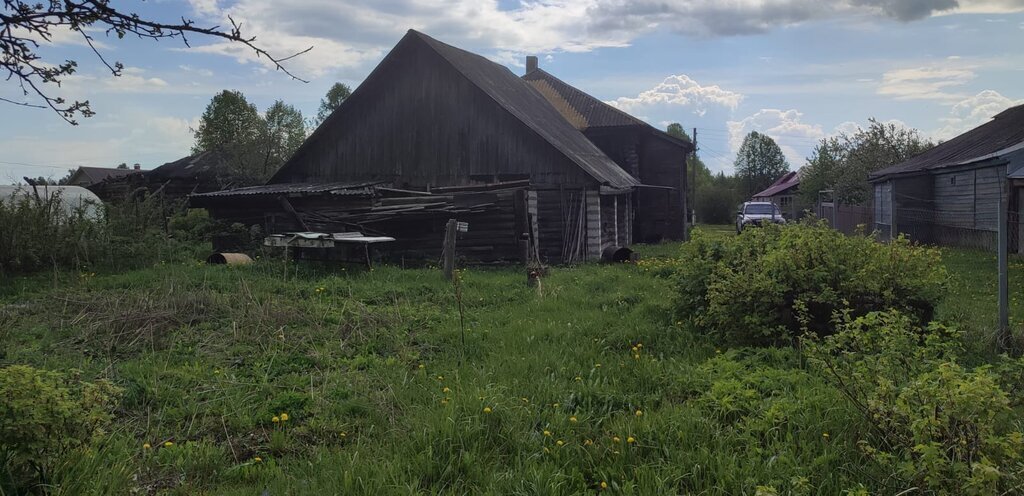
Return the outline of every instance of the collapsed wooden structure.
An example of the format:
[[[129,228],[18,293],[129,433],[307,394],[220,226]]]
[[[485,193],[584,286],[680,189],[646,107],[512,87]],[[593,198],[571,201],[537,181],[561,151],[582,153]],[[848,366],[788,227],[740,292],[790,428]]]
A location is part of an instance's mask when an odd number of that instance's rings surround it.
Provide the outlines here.
[[[531,82],[478,55],[450,46],[411,29],[346,101],[337,108],[265,186],[191,195],[190,206],[207,208],[215,218],[263,226],[266,232],[355,230],[397,238],[388,248],[393,256],[434,258],[439,254],[445,224],[451,217],[470,224],[469,232],[458,235],[459,255],[481,261],[539,259],[550,264],[599,259],[605,251],[640,241],[682,238],[685,234],[685,160],[692,147],[587,95],[584,111],[591,123],[585,128],[574,122]],[[596,126],[598,114],[616,117],[609,126]]]

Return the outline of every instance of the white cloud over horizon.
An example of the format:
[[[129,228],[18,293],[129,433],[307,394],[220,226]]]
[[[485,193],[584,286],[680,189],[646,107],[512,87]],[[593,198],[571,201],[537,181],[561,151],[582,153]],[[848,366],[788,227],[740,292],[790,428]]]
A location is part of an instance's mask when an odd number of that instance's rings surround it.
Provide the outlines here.
[[[731,110],[735,110],[744,98],[742,94],[724,89],[717,85],[711,85],[703,86],[685,74],[669,76],[652,88],[641,92],[635,97],[621,97],[605,102],[615,107],[630,113],[641,111],[646,108],[660,105],[685,107],[698,116],[704,116],[709,107],[717,106]]]

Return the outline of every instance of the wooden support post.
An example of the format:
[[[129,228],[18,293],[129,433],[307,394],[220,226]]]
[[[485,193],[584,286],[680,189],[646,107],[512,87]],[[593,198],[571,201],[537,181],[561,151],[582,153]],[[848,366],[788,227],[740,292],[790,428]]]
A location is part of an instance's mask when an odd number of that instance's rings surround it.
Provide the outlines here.
[[[1008,263],[1007,259],[1008,239],[1007,211],[1009,204],[1005,200],[1006,196],[1003,191],[1006,186],[1006,180],[1000,186],[1000,193],[997,218],[998,226],[998,257],[998,311],[999,333],[998,340],[1001,351],[1011,352],[1012,339],[1009,323],[1008,292]]]
[[[279,202],[284,210],[294,217],[294,218],[304,231],[309,232],[311,231],[304,221],[300,215],[293,207],[287,198],[283,196],[279,196]]]
[[[446,225],[443,252],[443,265],[444,277],[450,281],[454,281],[455,257],[456,238],[457,228],[457,221],[454,219],[449,219]]]

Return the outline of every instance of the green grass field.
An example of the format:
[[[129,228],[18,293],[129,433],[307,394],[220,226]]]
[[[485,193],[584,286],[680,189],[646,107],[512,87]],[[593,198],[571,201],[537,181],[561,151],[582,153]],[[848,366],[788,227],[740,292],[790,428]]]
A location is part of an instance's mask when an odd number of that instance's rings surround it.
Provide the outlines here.
[[[415,493],[574,494],[605,491],[617,494],[837,494],[862,487],[876,493],[884,487],[859,452],[856,414],[831,387],[806,369],[795,349],[723,349],[699,334],[677,327],[671,312],[671,284],[628,264],[553,268],[540,289],[528,288],[522,268],[468,269],[462,273],[463,332],[455,292],[437,270],[384,267],[368,272],[264,261],[247,267],[170,264],[119,274],[79,274],[54,281],[53,275],[10,281],[0,298],[0,365],[21,364],[62,371],[79,369],[83,378],[107,378],[124,389],[114,427],[99,446],[79,453],[54,472],[55,494],[167,493],[178,494],[403,494]],[[946,249],[944,260],[958,281],[938,317],[957,320],[984,336],[995,325],[995,263],[991,254]],[[673,256],[679,245],[638,246],[644,256]],[[1024,266],[1012,263],[1013,288],[1021,288]]]

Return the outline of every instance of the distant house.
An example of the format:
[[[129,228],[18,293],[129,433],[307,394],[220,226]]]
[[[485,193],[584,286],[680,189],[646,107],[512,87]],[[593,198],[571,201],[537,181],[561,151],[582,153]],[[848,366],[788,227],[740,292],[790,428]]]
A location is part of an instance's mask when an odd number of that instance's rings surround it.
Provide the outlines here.
[[[874,226],[886,237],[904,233],[916,240],[944,245],[974,247],[992,249],[996,247],[999,210],[1004,208],[1007,213],[1010,249],[1016,251],[1023,247],[1020,221],[1024,206],[1021,195],[1024,184],[1024,105],[1005,110],[986,123],[939,145],[907,161],[875,172],[868,177],[874,188]]]
[[[106,201],[118,199],[142,192],[159,193],[170,199],[185,199],[189,194],[222,190],[231,184],[221,181],[227,174],[227,167],[223,154],[215,151],[204,151],[162,165],[154,169],[137,173],[130,171],[126,174],[109,178],[89,188]]]
[[[140,170],[139,164],[135,164],[133,168],[114,168],[92,167],[78,167],[65,184],[89,188],[88,187],[108,179],[124,177]]]
[[[771,202],[778,206],[783,215],[787,219],[796,219],[800,216],[802,209],[799,205],[798,197],[801,171],[792,171],[786,173],[764,190],[753,195],[751,199],[757,202]]]
[[[214,217],[244,223],[258,223],[271,233],[305,230],[332,232],[352,230],[384,234],[397,238],[393,251],[437,258],[445,222],[451,217],[469,223],[469,232],[460,235],[460,255],[479,260],[518,260],[534,256],[553,263],[597,259],[610,248],[627,246],[637,240],[678,239],[684,235],[685,158],[693,148],[537,70],[521,78],[497,63],[410,30],[364,81],[303,144],[264,186],[190,196],[190,205],[209,209]]]

